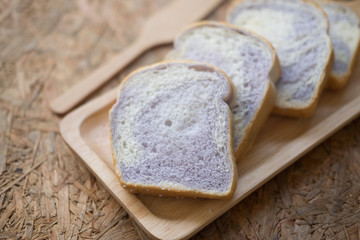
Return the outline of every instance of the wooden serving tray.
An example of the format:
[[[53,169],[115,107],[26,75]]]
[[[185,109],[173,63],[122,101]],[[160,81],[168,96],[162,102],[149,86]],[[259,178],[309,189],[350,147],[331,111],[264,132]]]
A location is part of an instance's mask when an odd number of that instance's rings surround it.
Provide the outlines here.
[[[131,194],[121,187],[113,170],[113,164],[110,146],[108,120],[108,112],[116,97],[116,91],[113,90],[72,112],[63,119],[60,125],[61,134],[70,147],[81,157],[92,172],[104,185],[144,230],[152,237],[162,239],[180,239],[190,237],[229,209],[278,173],[294,162],[337,130],[358,116],[360,112],[360,65],[359,63],[350,83],[345,89],[338,91],[326,91],[321,98],[316,114],[311,119],[294,119],[271,116],[257,138],[253,147],[246,157],[238,163],[238,184],[234,197],[229,201],[185,198],[181,199],[169,197],[159,197]]]
[[[131,194],[121,187],[113,170],[113,163],[110,146],[108,120],[108,113],[116,97],[116,89],[103,95],[70,113],[61,121],[60,128],[61,133],[67,143],[83,160],[88,167],[150,237],[161,239],[181,239],[190,237],[235,205],[263,184],[297,160],[333,133],[359,115],[360,111],[360,65],[359,60],[349,84],[345,89],[338,91],[325,91],[320,100],[318,108],[314,116],[309,119],[294,119],[271,116],[257,138],[253,147],[246,157],[238,163],[238,184],[234,197],[229,201],[185,198],[181,199],[166,197],[159,197]],[[360,13],[360,4],[351,3],[352,9]]]

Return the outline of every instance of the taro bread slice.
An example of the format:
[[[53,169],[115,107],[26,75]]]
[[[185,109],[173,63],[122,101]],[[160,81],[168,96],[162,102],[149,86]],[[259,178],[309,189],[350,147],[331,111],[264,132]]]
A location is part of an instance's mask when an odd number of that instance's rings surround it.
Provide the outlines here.
[[[325,81],[331,67],[333,58],[331,41],[328,32],[328,20],[326,15],[323,10],[319,7],[306,1],[296,0],[245,0],[234,2],[229,9],[227,21],[236,25],[253,31],[261,35],[271,42],[275,49],[280,61],[281,69],[281,77],[276,85],[277,94],[276,105],[274,109],[275,113],[287,116],[296,117],[310,117],[315,111],[319,97],[326,83]]]
[[[110,111],[110,121],[111,139],[115,169],[122,186],[129,191],[168,196],[182,196],[216,198],[228,198],[232,196],[236,186],[237,174],[232,145],[232,127],[231,112],[228,104],[233,101],[236,94],[228,77],[220,70],[210,65],[186,61],[167,61],[140,69],[132,73],[121,83],[117,100]]]
[[[251,146],[258,132],[270,113],[275,103],[275,89],[274,84],[278,79],[280,75],[280,66],[274,50],[267,41],[252,33],[227,24],[212,22],[201,22],[191,26],[183,31],[174,41],[174,50],[166,57],[172,59],[188,59],[212,64],[220,68],[230,77],[236,88],[237,93],[236,104],[232,109],[234,124],[234,144],[237,160],[241,159]]]
[[[344,87],[348,81],[355,63],[359,50],[360,35],[359,20],[356,14],[352,10],[345,6],[337,3],[325,2],[318,2],[328,15],[330,24],[330,36],[332,41],[334,52],[334,62],[329,79],[328,86],[332,89],[338,89]]]

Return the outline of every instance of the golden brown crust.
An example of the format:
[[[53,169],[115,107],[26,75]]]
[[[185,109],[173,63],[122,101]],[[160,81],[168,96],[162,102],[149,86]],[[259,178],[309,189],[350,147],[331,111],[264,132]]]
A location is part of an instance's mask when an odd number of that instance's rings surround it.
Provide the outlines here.
[[[121,173],[117,170],[116,159],[114,155],[114,151],[112,148],[113,163],[115,172],[121,186],[128,191],[132,193],[142,193],[150,195],[164,196],[195,197],[203,198],[220,199],[230,199],[233,195],[235,191],[237,183],[237,167],[233,150],[232,125],[232,118],[231,111],[229,108],[229,143],[228,143],[231,161],[233,168],[233,177],[231,186],[229,191],[225,195],[202,192],[191,190],[181,190],[174,188],[162,188],[155,186],[136,185],[129,183],[124,182],[121,177]],[[120,91],[125,82],[132,76],[138,72],[147,69],[153,68],[163,64],[180,63],[191,63],[198,66],[207,68],[215,71],[222,74],[228,82],[229,90],[229,94],[222,100],[230,104],[236,97],[236,92],[233,84],[229,77],[220,69],[216,67],[209,64],[200,63],[195,61],[185,60],[180,61],[178,60],[167,60],[151,65],[139,68],[128,75],[121,83],[119,87],[119,91]],[[110,127],[110,141],[112,142],[112,135]],[[111,147],[113,147],[112,143]],[[110,122],[110,116],[109,119]]]

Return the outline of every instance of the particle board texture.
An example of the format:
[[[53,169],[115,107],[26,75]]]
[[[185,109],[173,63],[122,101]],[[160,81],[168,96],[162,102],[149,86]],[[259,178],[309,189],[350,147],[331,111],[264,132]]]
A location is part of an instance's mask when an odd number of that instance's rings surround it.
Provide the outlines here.
[[[97,0],[51,1],[1,0],[0,5],[0,239],[149,239],[146,235],[132,220],[126,212],[86,168],[82,162],[66,145],[59,134],[58,124],[60,117],[52,114],[48,106],[50,101],[112,56],[127,47],[137,36],[142,25],[150,15],[170,2],[165,0],[103,1]],[[242,201],[194,236],[194,240],[209,239],[360,239],[360,118],[357,118]],[[161,60],[172,47],[168,45],[148,50],[90,98],[97,96],[118,85],[123,77],[135,68]],[[225,1],[208,19],[223,19],[229,1]]]

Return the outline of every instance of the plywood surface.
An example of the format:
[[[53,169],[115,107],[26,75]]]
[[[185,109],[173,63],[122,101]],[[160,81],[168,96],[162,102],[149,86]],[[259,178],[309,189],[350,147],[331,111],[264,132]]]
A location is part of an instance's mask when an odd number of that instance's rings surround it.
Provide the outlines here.
[[[0,205],[0,239],[89,239],[147,239],[144,233],[101,183],[67,147],[59,133],[58,123],[60,119],[49,111],[48,102],[90,72],[104,61],[130,44],[136,37],[142,24],[149,15],[168,2],[163,0],[107,1],[78,0],[74,1],[19,1],[5,0],[0,2],[0,120]],[[194,239],[359,239],[360,225],[360,187],[360,120],[357,118],[281,173],[254,192],[195,235]],[[126,74],[136,67],[161,60],[171,47],[163,46],[147,52],[117,76],[95,95],[99,95],[117,85]],[[153,201],[144,197],[141,201],[150,206],[157,215],[179,218],[184,215],[180,208],[170,213],[154,206]],[[211,15],[211,19],[222,19],[226,3]]]

